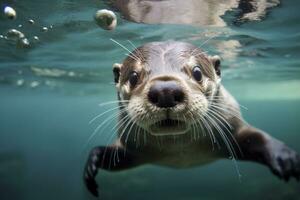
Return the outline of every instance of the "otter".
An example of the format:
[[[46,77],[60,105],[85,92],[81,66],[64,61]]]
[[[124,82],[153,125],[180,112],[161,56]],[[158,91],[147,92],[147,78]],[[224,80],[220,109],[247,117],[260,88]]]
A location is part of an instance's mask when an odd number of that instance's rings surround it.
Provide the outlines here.
[[[261,163],[269,168],[276,176],[287,181],[294,176],[299,182],[300,174],[300,158],[299,154],[280,141],[272,137],[263,131],[249,125],[242,117],[239,105],[232,95],[227,91],[221,83],[221,62],[219,56],[209,56],[201,49],[191,44],[177,41],[169,41],[165,42],[155,42],[147,43],[131,52],[121,64],[113,64],[114,79],[117,90],[120,116],[119,121],[118,138],[112,145],[95,147],[90,153],[84,171],[84,180],[88,189],[93,195],[98,196],[98,188],[95,178],[99,168],[111,171],[119,171],[147,164],[151,164],[179,168],[184,168],[203,165],[223,158]]]

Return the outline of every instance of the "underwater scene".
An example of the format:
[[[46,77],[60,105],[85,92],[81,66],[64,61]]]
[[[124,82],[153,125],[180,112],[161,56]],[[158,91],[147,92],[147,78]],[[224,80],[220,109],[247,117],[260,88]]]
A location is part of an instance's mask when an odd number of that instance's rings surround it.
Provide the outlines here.
[[[179,169],[150,163],[126,170],[114,172],[99,170],[96,180],[99,186],[99,197],[94,197],[86,188],[83,177],[84,168],[90,151],[96,146],[113,144],[117,137],[116,133],[118,106],[118,98],[114,80],[113,64],[122,62],[135,48],[150,42],[161,41],[178,41],[187,42],[199,47],[209,55],[219,55],[221,59],[221,83],[235,98],[241,106],[242,117],[251,125],[265,131],[300,154],[300,1],[292,0],[110,0],[85,0],[0,0],[1,11],[0,16],[0,200],[7,200],[80,200],[84,199],[161,200],[217,200],[221,199],[266,200],[300,200],[300,183],[294,177],[287,181],[281,180],[272,173],[269,168],[256,162],[240,161],[235,162],[231,159],[219,159],[208,164]],[[110,27],[106,26],[110,21],[99,22],[96,12],[103,9],[112,16],[115,23]]]

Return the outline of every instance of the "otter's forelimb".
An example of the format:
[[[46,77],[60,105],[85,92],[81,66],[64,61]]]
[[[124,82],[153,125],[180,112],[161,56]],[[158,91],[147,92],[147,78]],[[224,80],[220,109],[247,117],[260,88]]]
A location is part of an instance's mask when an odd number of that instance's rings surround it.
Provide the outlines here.
[[[242,127],[238,132],[236,138],[243,153],[240,159],[243,160],[247,160],[257,162],[268,166],[273,173],[280,178],[288,181],[291,177],[295,177],[299,182],[300,176],[300,156],[293,150],[280,141],[272,137],[266,133],[258,129],[251,127]]]
[[[126,150],[122,147],[114,146],[98,146],[100,147],[96,147],[90,152],[89,157],[84,170],[84,179],[86,186],[91,193],[95,196],[99,196],[98,191],[98,186],[95,179],[96,176],[99,168],[106,170],[113,171],[119,171],[125,169],[131,168],[136,166],[139,165],[138,159],[129,152],[125,151]]]

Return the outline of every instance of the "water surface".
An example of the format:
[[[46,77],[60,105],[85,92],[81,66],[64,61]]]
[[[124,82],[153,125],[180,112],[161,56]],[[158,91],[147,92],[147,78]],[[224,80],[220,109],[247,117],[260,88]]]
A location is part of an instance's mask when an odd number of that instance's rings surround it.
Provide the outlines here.
[[[110,32],[101,29],[93,22],[93,15],[97,9],[109,7],[103,1],[48,1],[29,0],[25,1],[1,1],[1,6],[9,4],[17,10],[18,17],[14,22],[0,15],[0,34],[4,35],[8,29],[15,28],[23,32],[32,43],[29,49],[16,48],[15,42],[0,38],[0,200],[23,199],[94,199],[85,189],[82,179],[82,170],[88,152],[93,146],[110,143],[110,129],[117,123],[113,121],[85,147],[88,138],[100,123],[110,115],[105,115],[90,126],[89,121],[98,114],[116,105],[99,107],[98,104],[116,99],[111,68],[113,63],[123,61],[126,52],[109,40],[112,38],[132,49],[127,40],[131,41],[137,46],[153,41],[177,40],[190,42],[200,46],[212,36],[216,36],[202,46],[210,55],[219,54],[223,59],[222,81],[227,88],[247,110],[243,110],[243,115],[248,122],[280,139],[299,152],[300,112],[300,12],[300,1],[286,0],[279,5],[269,9],[266,15],[256,20],[237,20],[238,8],[233,8],[225,12],[221,17],[224,24],[220,26],[181,24],[154,24],[136,23],[124,18],[122,13],[117,12],[119,23],[117,30]],[[239,180],[233,164],[230,160],[221,160],[209,165],[190,169],[177,170],[149,165],[118,173],[102,172],[97,179],[101,184],[102,199],[172,199],[176,200],[249,199],[300,199],[299,183],[293,180],[287,183],[281,181],[271,174],[267,168],[256,163],[238,162],[243,177]],[[39,36],[40,42],[33,42],[33,36]],[[28,23],[28,19],[34,19],[34,25]],[[44,26],[49,28],[47,32],[41,31]]]

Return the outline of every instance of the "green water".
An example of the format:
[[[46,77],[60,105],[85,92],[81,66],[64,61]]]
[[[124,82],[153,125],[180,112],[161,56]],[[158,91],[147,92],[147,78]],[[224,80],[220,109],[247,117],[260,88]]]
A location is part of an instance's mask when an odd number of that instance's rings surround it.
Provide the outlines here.
[[[94,146],[109,143],[110,130],[117,121],[113,121],[85,147],[86,142],[97,126],[110,115],[105,115],[92,124],[88,124],[91,118],[116,105],[99,107],[98,104],[116,99],[111,68],[113,63],[123,61],[125,51],[109,40],[112,38],[131,48],[128,39],[138,46],[151,41],[162,41],[170,39],[190,42],[199,46],[213,35],[217,36],[201,47],[211,54],[220,54],[223,58],[222,81],[227,88],[247,110],[243,110],[243,115],[249,123],[266,131],[275,137],[280,139],[299,152],[300,130],[300,22],[300,1],[285,0],[277,7],[270,9],[265,17],[260,20],[247,22],[237,25],[233,23],[234,11],[225,13],[222,17],[227,25],[223,27],[179,25],[160,25],[138,24],[123,19],[121,14],[117,12],[119,24],[115,31],[108,32],[101,29],[93,22],[93,15],[97,9],[108,7],[101,1],[40,1],[36,0],[18,1],[0,1],[1,6],[8,4],[16,8],[19,17],[14,21],[8,20],[1,14],[0,19],[0,34],[4,35],[9,28],[16,28],[24,32],[31,41],[33,36],[38,36],[41,41],[32,44],[31,48],[25,49],[16,48],[15,43],[0,38],[0,200],[25,199],[74,199],[93,199],[84,186],[82,178],[83,165],[86,160],[88,151]],[[101,172],[97,178],[101,188],[101,199],[168,199],[181,200],[250,199],[279,200],[283,199],[292,200],[300,199],[300,184],[293,180],[288,183],[279,180],[265,167],[254,163],[238,162],[242,177],[240,181],[232,161],[221,160],[209,165],[190,169],[177,170],[149,165],[118,173]],[[40,27],[53,25],[47,32],[42,32]],[[35,19],[35,25],[28,24],[28,19]]]

